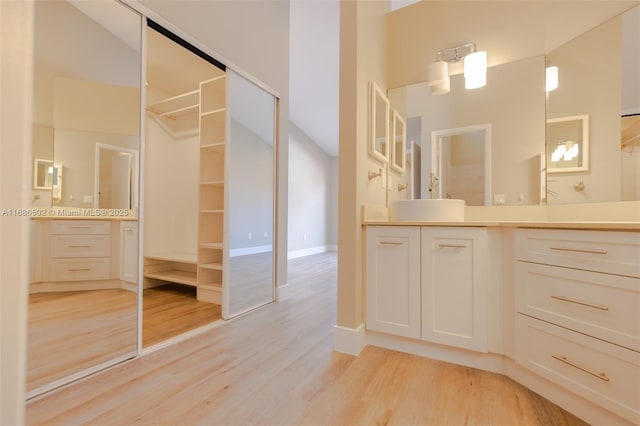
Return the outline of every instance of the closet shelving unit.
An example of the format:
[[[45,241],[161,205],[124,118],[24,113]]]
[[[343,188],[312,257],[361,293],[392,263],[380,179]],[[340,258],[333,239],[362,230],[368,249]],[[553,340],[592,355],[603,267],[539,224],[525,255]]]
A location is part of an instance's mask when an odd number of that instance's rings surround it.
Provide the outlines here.
[[[228,132],[228,121],[226,91],[226,75],[201,82],[197,90],[163,100],[147,106],[154,120],[174,138],[199,135],[198,233],[197,246],[197,254],[174,253],[152,254],[145,254],[144,259],[145,288],[157,285],[157,281],[172,282],[195,287],[198,300],[218,304],[222,302],[223,259],[224,255],[225,185],[225,150]]]
[[[224,247],[223,240],[224,234],[225,196],[225,152],[228,130],[228,116],[226,106],[227,101],[226,92],[226,76],[224,75],[200,83],[200,106],[199,123],[200,145],[200,171],[198,239],[197,288],[197,299],[207,302],[221,304],[222,300],[223,260]]]

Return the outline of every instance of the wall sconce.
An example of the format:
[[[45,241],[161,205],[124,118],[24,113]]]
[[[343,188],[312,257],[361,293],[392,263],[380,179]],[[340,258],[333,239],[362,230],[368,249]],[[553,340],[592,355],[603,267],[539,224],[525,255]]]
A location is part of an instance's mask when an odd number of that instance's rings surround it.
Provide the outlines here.
[[[557,89],[559,81],[558,76],[558,66],[550,66],[546,68],[546,81],[545,90],[547,93]]]
[[[427,72],[427,84],[430,86],[432,95],[444,94],[450,92],[450,79],[448,73],[448,64],[458,62],[464,58],[465,89],[472,89],[479,88],[486,85],[487,58],[487,51],[477,51],[476,47],[474,43],[467,43],[462,45],[440,51],[436,55],[436,62],[429,65]]]

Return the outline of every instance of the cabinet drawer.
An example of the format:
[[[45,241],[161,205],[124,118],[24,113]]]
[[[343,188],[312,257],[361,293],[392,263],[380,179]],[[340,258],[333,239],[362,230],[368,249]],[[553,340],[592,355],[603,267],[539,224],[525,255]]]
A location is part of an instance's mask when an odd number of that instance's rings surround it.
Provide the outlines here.
[[[519,312],[569,328],[640,352],[640,279],[564,268],[516,261],[516,305]]]
[[[51,259],[51,275],[52,281],[73,281],[110,279],[110,258],[85,258],[81,259],[65,258],[59,258],[57,259]]]
[[[51,238],[51,257],[56,258],[75,257],[73,258],[83,257],[110,257],[110,235],[53,235]]]
[[[516,353],[516,360],[520,365],[573,392],[625,418],[635,424],[640,423],[640,354],[551,324],[518,314],[517,318]]]
[[[516,233],[516,260],[547,264],[635,277],[640,277],[640,232],[587,231],[577,230],[548,230],[518,229]]]
[[[95,220],[51,220],[51,234],[64,235],[83,235],[87,234],[92,235],[107,235],[111,234],[111,221]]]

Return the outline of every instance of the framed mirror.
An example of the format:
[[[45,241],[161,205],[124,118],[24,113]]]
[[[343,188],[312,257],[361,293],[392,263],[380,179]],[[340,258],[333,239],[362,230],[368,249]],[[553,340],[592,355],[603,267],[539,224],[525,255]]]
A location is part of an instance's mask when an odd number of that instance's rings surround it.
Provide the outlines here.
[[[546,161],[548,173],[587,172],[589,168],[589,115],[573,116],[546,120]]]
[[[406,171],[406,123],[405,121],[396,110],[393,110],[391,117],[391,133],[392,137],[391,160],[391,168],[396,171],[402,173]]]
[[[381,89],[374,82],[370,82],[370,115],[369,150],[369,155],[375,159],[383,163],[387,163],[389,156],[389,126],[390,106],[389,101]]]

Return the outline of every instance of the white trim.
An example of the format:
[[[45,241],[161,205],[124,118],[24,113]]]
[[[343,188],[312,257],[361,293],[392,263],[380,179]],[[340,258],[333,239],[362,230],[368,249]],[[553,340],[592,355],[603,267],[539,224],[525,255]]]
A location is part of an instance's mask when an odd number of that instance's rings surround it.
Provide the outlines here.
[[[278,286],[276,289],[276,302],[280,302],[286,300],[290,297],[290,289],[288,284],[283,284],[285,285]]]
[[[229,250],[229,257],[236,257],[255,254],[264,253],[273,251],[273,245],[264,245],[262,246],[258,246],[242,248],[232,249]]]
[[[320,246],[313,247],[297,250],[289,251],[287,257],[288,260],[294,259],[307,256],[324,253],[331,251],[337,251],[337,245],[326,246],[328,245],[324,245]]]
[[[360,324],[356,329],[353,329],[336,325],[334,328],[334,349],[335,351],[357,356],[367,345],[367,337],[364,324]]]

